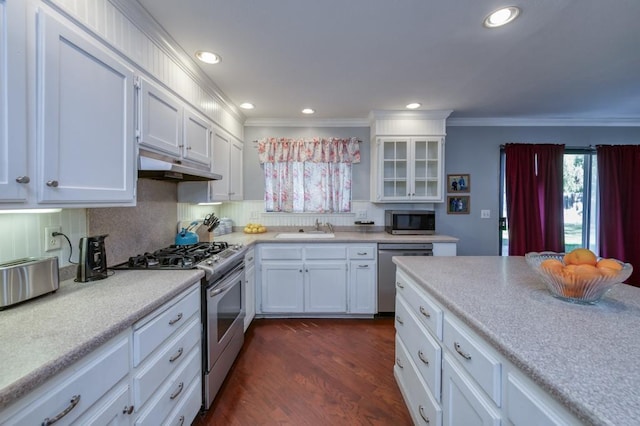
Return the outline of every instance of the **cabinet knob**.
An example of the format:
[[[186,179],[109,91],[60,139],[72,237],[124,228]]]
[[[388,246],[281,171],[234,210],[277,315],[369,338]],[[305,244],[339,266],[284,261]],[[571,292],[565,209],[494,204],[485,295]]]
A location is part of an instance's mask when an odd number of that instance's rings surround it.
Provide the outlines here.
[[[22,184],[26,184],[30,182],[30,178],[27,176],[20,176],[16,178],[16,182]]]
[[[48,187],[52,187],[54,188],[58,187],[59,183],[57,180],[49,180],[51,181],[47,181],[46,184]]]
[[[132,405],[128,406],[125,406],[123,410],[123,414],[132,414],[133,410],[134,410],[134,406]]]
[[[193,148],[191,146],[187,146],[186,148],[187,150],[191,150]]]

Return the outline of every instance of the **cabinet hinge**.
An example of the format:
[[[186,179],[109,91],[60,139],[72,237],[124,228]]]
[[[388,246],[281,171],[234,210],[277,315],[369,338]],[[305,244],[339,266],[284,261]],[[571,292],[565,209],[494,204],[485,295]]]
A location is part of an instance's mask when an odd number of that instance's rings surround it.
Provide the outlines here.
[[[139,76],[135,76],[134,79],[134,88],[138,90],[142,89],[141,88],[141,81]]]

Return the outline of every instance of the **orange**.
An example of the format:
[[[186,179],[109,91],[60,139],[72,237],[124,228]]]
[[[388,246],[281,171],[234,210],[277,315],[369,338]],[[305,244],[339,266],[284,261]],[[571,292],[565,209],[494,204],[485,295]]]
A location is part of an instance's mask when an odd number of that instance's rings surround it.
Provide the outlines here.
[[[596,266],[599,268],[607,268],[612,269],[616,271],[619,271],[623,269],[623,266],[615,259],[608,258],[606,259],[601,259],[601,260],[597,262]]]
[[[594,266],[597,264],[597,257],[593,252],[588,249],[584,248],[578,248],[573,250],[565,255],[563,260],[566,265],[577,265],[588,264]]]
[[[604,266],[598,266],[597,269],[600,270],[601,274],[604,276],[608,278],[612,278],[617,276],[619,272],[619,270],[611,268]]]
[[[561,273],[563,266],[562,262],[556,259],[547,259],[543,261],[542,261],[540,265],[540,268],[550,273],[554,273],[554,274],[558,275]]]
[[[588,264],[581,264],[576,266],[575,273],[579,280],[584,280],[584,281],[596,279],[601,278],[602,274],[600,269],[592,265]]]

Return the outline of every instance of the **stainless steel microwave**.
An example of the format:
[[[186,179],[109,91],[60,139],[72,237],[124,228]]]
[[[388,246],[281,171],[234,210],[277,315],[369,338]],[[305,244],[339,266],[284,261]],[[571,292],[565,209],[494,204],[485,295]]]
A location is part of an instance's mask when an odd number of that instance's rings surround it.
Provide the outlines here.
[[[385,210],[385,231],[391,234],[404,235],[431,235],[435,233],[435,211],[431,210]]]

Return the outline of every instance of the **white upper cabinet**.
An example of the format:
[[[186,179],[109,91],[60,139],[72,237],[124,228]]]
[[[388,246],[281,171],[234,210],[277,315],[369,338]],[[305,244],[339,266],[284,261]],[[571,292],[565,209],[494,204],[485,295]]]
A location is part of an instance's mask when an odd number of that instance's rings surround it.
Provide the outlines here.
[[[210,156],[211,146],[210,140],[211,134],[211,126],[206,118],[189,108],[184,108],[183,138],[184,146],[184,157],[204,164],[211,165],[211,154]]]
[[[206,118],[188,106],[171,92],[144,78],[140,78],[139,88],[139,99],[140,111],[138,135],[140,146],[148,148],[161,154],[167,155],[178,161],[185,159],[202,164],[208,167],[211,165],[211,146],[210,142],[211,124]]]
[[[29,170],[27,158],[26,109],[26,63],[25,10],[20,1],[0,0],[0,203],[10,203],[18,207],[27,201],[29,193],[33,191],[34,177]]]
[[[38,202],[62,205],[88,205],[135,204],[135,152],[133,119],[134,87],[134,71],[108,50],[86,34],[68,24],[63,23],[47,11],[39,10],[37,14],[36,125]]]
[[[451,111],[417,111],[415,112],[372,112],[371,135],[373,145],[371,159],[371,202],[444,202],[444,148],[445,120]]]
[[[140,78],[139,104],[140,108],[139,133],[139,145],[151,148],[173,156],[180,157],[182,150],[182,131],[183,109],[182,103],[172,94],[143,78]]]

